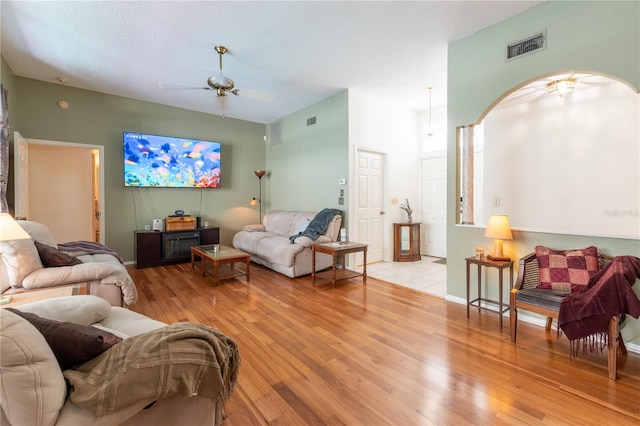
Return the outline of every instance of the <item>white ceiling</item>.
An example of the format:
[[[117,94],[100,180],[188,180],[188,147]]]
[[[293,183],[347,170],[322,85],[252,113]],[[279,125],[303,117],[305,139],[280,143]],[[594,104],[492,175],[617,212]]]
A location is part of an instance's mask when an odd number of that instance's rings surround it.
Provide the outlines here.
[[[223,58],[223,70],[241,91],[239,96],[227,95],[224,105],[226,116],[261,123],[268,123],[349,88],[409,110],[423,111],[428,108],[427,86],[433,86],[433,108],[446,104],[446,85],[447,45],[536,5],[542,1],[353,1],[349,2],[319,1],[284,2],[266,1],[212,1],[190,2],[164,1],[57,1],[43,2],[2,0],[0,4],[1,22],[1,53],[15,75],[56,83],[58,77],[66,77],[70,86],[218,115],[222,115],[222,104],[213,91],[199,90],[218,66],[218,56],[213,47],[222,44],[230,50]]]

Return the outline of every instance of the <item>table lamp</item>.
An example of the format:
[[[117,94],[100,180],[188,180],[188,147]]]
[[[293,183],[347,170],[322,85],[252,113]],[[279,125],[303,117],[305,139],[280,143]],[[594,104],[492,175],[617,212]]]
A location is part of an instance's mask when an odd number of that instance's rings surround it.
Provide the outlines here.
[[[0,242],[24,239],[29,239],[32,237],[7,213],[0,213]],[[0,297],[0,304],[5,304],[11,302],[11,295]],[[0,262],[2,262],[2,252],[0,248]]]
[[[492,215],[489,220],[484,236],[490,238],[494,238],[493,252],[486,257],[490,260],[497,261],[507,261],[512,260],[508,257],[505,257],[503,253],[503,240],[509,240],[513,239],[507,215]]]

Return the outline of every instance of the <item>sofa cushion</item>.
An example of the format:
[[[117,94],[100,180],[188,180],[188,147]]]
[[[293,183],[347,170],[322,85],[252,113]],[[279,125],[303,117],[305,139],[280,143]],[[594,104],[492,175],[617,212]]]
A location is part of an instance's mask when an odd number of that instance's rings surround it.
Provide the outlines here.
[[[263,239],[258,243],[257,250],[261,258],[268,262],[283,265],[288,267],[293,265],[295,256],[305,248],[298,244],[292,244],[287,237],[278,237]]]
[[[22,287],[22,282],[28,275],[37,270],[44,268],[34,242],[30,239],[25,240],[17,240],[0,242],[0,253],[2,253],[2,260],[4,263],[9,281],[10,287]]]
[[[73,296],[58,297],[25,304],[19,306],[20,311],[32,313],[44,318],[60,321],[67,321],[84,325],[90,325],[102,321],[111,315],[111,306],[109,302],[100,297],[91,295],[77,295]]]
[[[590,277],[599,270],[599,266],[597,249],[594,245],[583,249],[566,250],[562,251],[555,250],[542,246],[536,246],[535,250],[539,271],[539,283],[536,288],[576,292],[581,290],[588,284]]]
[[[9,422],[14,425],[54,425],[65,401],[67,389],[64,378],[53,353],[42,335],[36,328],[23,318],[5,309],[0,309],[0,360],[2,368],[2,408]]]
[[[18,221],[21,227],[31,236],[34,241],[39,241],[44,244],[48,245],[52,247],[57,248],[57,244],[55,239],[52,233],[47,226],[41,223],[33,221]]]
[[[284,211],[282,210],[274,210],[266,213],[264,220],[264,224],[266,231],[282,236],[289,237],[292,233],[292,229],[296,224],[298,219],[306,216],[312,218],[316,214],[312,212]]]
[[[41,243],[38,241],[34,241],[34,242],[42,263],[44,267],[49,267],[72,266],[83,262],[79,259],[69,255],[51,246]]]
[[[35,314],[12,308],[7,308],[12,312],[22,317],[28,321],[41,333],[52,350],[62,370],[68,369],[76,365],[89,361],[123,339],[109,332],[87,325],[78,324],[70,322],[62,322],[40,317]]]

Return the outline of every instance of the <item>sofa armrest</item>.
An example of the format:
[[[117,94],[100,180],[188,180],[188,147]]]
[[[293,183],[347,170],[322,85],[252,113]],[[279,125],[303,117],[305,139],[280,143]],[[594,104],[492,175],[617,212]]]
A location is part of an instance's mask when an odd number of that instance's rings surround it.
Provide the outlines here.
[[[47,299],[35,302],[24,304],[17,307],[20,311],[35,314],[44,318],[63,322],[65,321],[85,325],[89,325],[101,321],[111,314],[111,305],[105,300],[99,297],[90,295],[77,295]]]
[[[262,232],[266,231],[266,229],[264,225],[260,224],[250,224],[252,225],[247,225],[242,228],[243,231],[254,232]]]

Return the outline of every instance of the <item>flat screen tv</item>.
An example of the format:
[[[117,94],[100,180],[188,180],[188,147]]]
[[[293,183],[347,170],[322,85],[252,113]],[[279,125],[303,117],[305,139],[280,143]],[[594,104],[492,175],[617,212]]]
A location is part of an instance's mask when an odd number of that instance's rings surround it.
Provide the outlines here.
[[[134,132],[123,132],[124,158],[124,182],[126,187],[156,187],[185,188],[220,188],[221,143],[217,142],[146,134]]]

